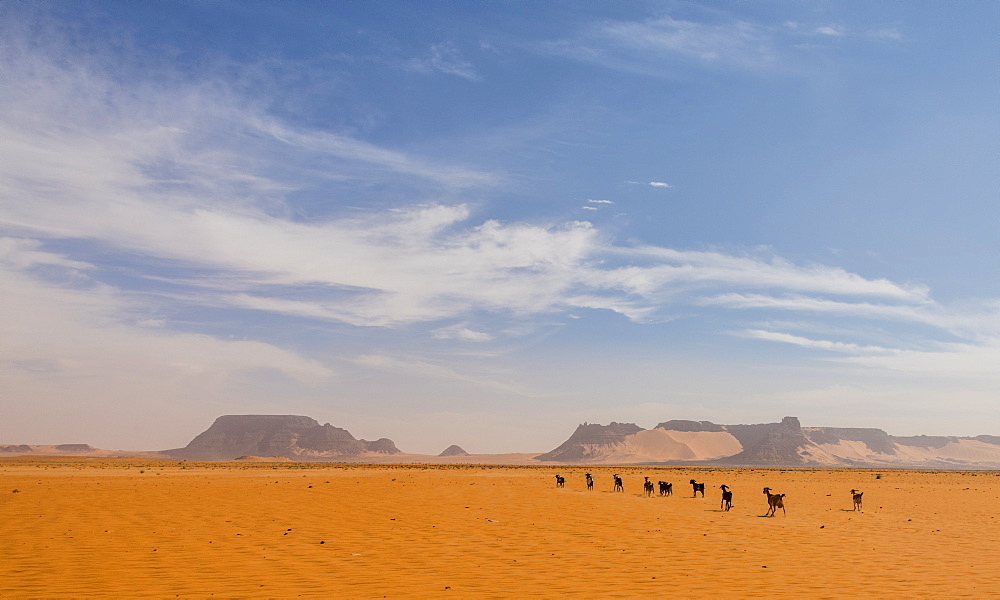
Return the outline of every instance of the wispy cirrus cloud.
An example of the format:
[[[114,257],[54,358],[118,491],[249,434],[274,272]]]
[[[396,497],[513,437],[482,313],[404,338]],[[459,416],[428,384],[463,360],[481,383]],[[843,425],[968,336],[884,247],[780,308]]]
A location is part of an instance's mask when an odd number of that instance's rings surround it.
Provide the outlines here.
[[[472,81],[479,81],[481,78],[473,65],[463,58],[457,46],[452,42],[442,42],[431,47],[425,56],[417,58],[412,58],[404,63],[405,69],[423,73],[442,73],[457,76]]]
[[[779,332],[752,329],[739,332],[736,334],[748,338],[785,343],[812,349],[817,349],[846,354],[885,354],[895,352],[891,349],[877,346],[870,346],[826,340],[820,340]]]
[[[809,24],[793,21],[778,23],[763,23],[717,14],[711,22],[677,18],[667,15],[640,20],[608,20],[594,24],[571,36],[538,45],[539,51],[599,65],[613,69],[655,76],[674,74],[677,65],[689,65],[713,69],[734,69],[755,72],[783,72],[793,69],[805,41],[812,45],[848,36],[845,26],[838,24]],[[866,37],[893,40],[901,38],[897,30],[890,27],[870,31]]]

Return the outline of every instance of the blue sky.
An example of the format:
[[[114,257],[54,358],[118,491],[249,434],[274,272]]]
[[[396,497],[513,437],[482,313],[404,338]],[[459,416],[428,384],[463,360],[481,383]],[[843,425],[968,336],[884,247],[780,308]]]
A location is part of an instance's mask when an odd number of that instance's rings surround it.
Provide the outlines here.
[[[89,443],[106,448],[155,449],[181,446],[223,413],[307,414],[368,439],[390,437],[405,451],[436,453],[455,442],[471,452],[546,451],[562,442],[580,422],[634,421],[645,428],[675,417],[728,423],[769,422],[794,414],[807,426],[876,426],[895,434],[1000,434],[1000,178],[1000,5],[994,2],[630,2],[464,3],[442,2],[218,2],[0,3],[0,443]]]

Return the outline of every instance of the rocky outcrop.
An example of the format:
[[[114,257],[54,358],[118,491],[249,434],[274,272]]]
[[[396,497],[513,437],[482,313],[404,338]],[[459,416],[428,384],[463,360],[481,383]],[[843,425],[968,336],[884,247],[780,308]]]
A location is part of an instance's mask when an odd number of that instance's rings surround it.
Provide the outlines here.
[[[818,444],[836,444],[846,441],[862,442],[872,453],[891,455],[896,453],[895,439],[882,430],[873,428],[840,428],[824,427],[822,428],[807,428],[806,433],[811,442]]]
[[[723,426],[707,421],[675,420],[671,420],[658,424],[655,428],[671,431],[686,432],[722,432],[726,430]]]
[[[90,452],[96,450],[88,444],[61,444],[54,446],[56,451],[63,452],[72,452],[76,453],[83,452]]]
[[[459,456],[469,456],[469,453],[464,450],[464,449],[457,445],[451,445],[439,454],[438,456],[444,457]]]
[[[401,452],[395,445],[393,441],[387,438],[381,438],[374,441],[360,440],[360,441],[364,448],[365,452],[380,454],[400,454]]]
[[[930,449],[939,449],[944,447],[958,438],[954,438],[941,436],[932,436],[920,435],[918,436],[893,437],[894,442],[902,445]]]
[[[579,425],[577,429],[566,442],[550,452],[536,456],[535,459],[541,461],[576,462],[585,461],[600,455],[605,448],[623,444],[626,437],[644,430],[633,423],[623,423],[611,422],[608,426],[586,423]]]
[[[726,430],[739,440],[744,450],[737,454],[719,461],[734,464],[778,466],[802,464],[804,462],[801,452],[815,445],[805,436],[797,417],[785,417],[780,423],[749,425],[736,425],[726,426]]]
[[[171,456],[193,460],[232,460],[242,456],[260,456],[264,457],[281,456],[303,460],[324,460],[354,457],[369,453],[394,454],[400,453],[391,440],[384,438],[372,442],[357,439],[346,430],[329,424],[321,425],[310,417],[294,415],[226,415],[218,418],[209,429],[195,437],[185,448],[166,451]]]
[[[0,445],[0,452],[16,453],[20,454],[23,453],[28,453],[32,452],[31,446],[22,444],[20,445]]]

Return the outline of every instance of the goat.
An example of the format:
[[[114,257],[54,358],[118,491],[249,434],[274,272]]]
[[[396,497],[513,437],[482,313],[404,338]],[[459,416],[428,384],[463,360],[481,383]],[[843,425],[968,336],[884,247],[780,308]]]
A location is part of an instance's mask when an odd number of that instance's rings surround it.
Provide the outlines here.
[[[586,480],[586,484],[588,491],[592,491],[593,490],[594,482],[592,475],[590,473],[586,473],[585,476]]]
[[[644,488],[644,493],[647,497],[651,497],[654,489],[654,485],[649,479],[649,477],[645,477]]]
[[[659,489],[659,496],[667,496],[672,495],[672,483],[668,483],[663,481],[658,481]]]
[[[863,492],[858,491],[852,488],[851,493],[853,497],[854,511],[862,510],[862,500]]]
[[[564,487],[565,485],[565,478],[559,475],[555,475],[556,482],[556,486],[559,487]]]
[[[727,487],[729,486],[723,484],[719,487],[722,491],[722,502],[719,508],[729,511],[732,507],[732,499],[733,495],[732,491]]]
[[[769,487],[764,487],[763,492],[767,497],[769,507],[768,512],[765,516],[769,516],[773,517],[777,508],[782,508],[783,512],[783,515],[787,516],[783,502],[784,494],[771,494]]]
[[[704,497],[705,483],[697,483],[693,478],[689,481],[693,488],[693,497],[697,497],[697,494],[700,492],[703,498]]]
[[[614,491],[619,492],[623,492],[623,483],[621,478],[618,474],[613,475],[614,481]]]

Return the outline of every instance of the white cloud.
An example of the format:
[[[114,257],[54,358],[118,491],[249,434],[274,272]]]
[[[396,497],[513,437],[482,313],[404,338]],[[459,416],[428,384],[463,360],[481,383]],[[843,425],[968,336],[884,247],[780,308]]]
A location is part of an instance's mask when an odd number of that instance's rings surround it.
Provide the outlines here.
[[[869,367],[923,377],[945,378],[962,381],[967,385],[973,382],[969,378],[979,381],[984,381],[995,390],[1000,386],[1000,371],[997,367],[1000,363],[1000,337],[976,343],[964,343],[942,344],[940,348],[932,350],[903,350],[883,356],[865,356],[846,359],[850,362]]]
[[[774,60],[774,51],[771,47],[766,33],[756,26],[746,22],[738,22],[716,25],[712,25],[676,19],[669,17],[662,17],[641,22],[613,22],[603,25],[596,34],[612,41],[629,54],[636,53],[672,54],[708,63],[719,62],[746,66],[767,64]]]
[[[814,32],[821,35],[838,37],[844,35],[843,29],[838,26],[822,26],[815,29]]]
[[[517,395],[519,397],[532,396],[531,392],[521,386],[500,380],[494,373],[471,373],[467,371],[461,371],[417,357],[391,355],[387,354],[370,354],[356,357],[354,361],[357,365],[380,372],[404,376],[409,378],[448,381],[452,381],[460,383],[472,383],[480,387]]]
[[[404,63],[407,69],[423,73],[438,72],[458,76],[471,81],[477,81],[481,79],[474,66],[462,57],[460,52],[453,42],[444,42],[431,46],[427,56],[422,58],[414,58]]]
[[[22,240],[3,240],[0,261],[0,295],[3,299],[0,323],[0,401],[4,414],[3,433],[9,440],[28,431],[44,431],[62,441],[76,438],[96,445],[113,442],[112,448],[167,448],[184,442],[159,428],[179,412],[203,420],[240,406],[251,407],[257,398],[243,390],[242,381],[249,377],[263,381],[280,381],[288,390],[317,388],[336,375],[327,365],[293,351],[255,340],[226,339],[204,334],[167,330],[158,320],[146,318],[150,306],[90,277],[96,269],[56,254],[35,250]],[[48,283],[30,274],[37,266],[62,268],[58,282]],[[24,442],[45,443],[44,439],[20,439]],[[193,422],[181,430],[199,426]]]
[[[919,288],[914,296],[887,294],[883,298],[896,300],[900,303],[849,302],[797,295],[791,295],[779,297],[757,294],[728,293],[701,299],[699,304],[742,309],[760,309],[836,315],[858,319],[906,322],[923,324],[957,336],[973,339],[989,339],[1000,335],[1000,307],[995,301],[954,307],[946,307],[932,301]]]
[[[650,181],[649,186],[653,187],[664,188],[668,188],[672,187],[669,183],[657,181]]]
[[[588,203],[597,204],[614,204],[614,202],[609,200],[589,199],[587,201]]]
[[[866,32],[866,35],[874,39],[891,40],[895,41],[903,39],[903,34],[898,29],[892,28],[883,28],[881,29],[870,30]]]
[[[729,255],[720,252],[698,251],[684,251],[661,247],[643,246],[634,248],[613,249],[636,260],[647,259],[655,262],[643,268],[622,268],[614,273],[625,286],[638,292],[644,290],[648,292],[671,283],[691,285],[698,284],[707,287],[721,283],[731,289],[735,287],[766,288],[822,294],[869,296],[916,303],[929,301],[929,292],[925,286],[902,285],[883,279],[868,279],[836,267],[821,265],[800,266],[778,257],[764,254],[758,257]]]
[[[878,354],[893,353],[893,349],[876,346],[867,346],[851,343],[812,339],[786,333],[761,330],[746,330],[738,334],[744,337],[791,344],[807,348],[826,350],[833,352],[851,354]]]
[[[810,25],[794,21],[774,22],[752,22],[718,12],[713,22],[701,22],[665,16],[633,21],[602,21],[571,36],[539,45],[539,51],[618,70],[652,76],[669,76],[690,65],[706,69],[736,69],[749,72],[772,73],[777,72],[806,74],[815,72],[815,68],[803,68],[802,61],[810,58],[821,39],[846,38],[845,27],[836,24]],[[868,31],[868,38],[897,39],[901,37],[894,28]]]
[[[461,324],[438,329],[433,332],[433,336],[438,339],[453,339],[471,342],[487,342],[493,340],[493,336],[487,333],[473,330]]]

